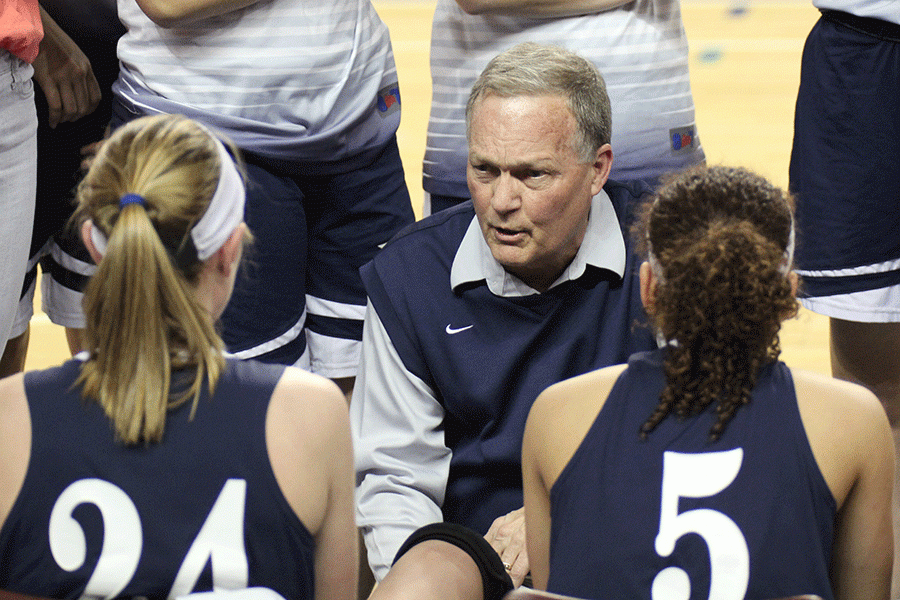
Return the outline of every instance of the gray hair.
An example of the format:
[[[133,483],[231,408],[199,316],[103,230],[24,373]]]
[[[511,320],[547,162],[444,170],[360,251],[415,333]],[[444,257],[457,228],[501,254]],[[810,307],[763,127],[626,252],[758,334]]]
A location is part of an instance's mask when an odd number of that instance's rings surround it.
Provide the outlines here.
[[[560,47],[527,42],[518,45],[500,54],[490,61],[474,84],[466,106],[466,118],[467,138],[470,133],[472,115],[476,103],[485,97],[494,96],[504,97],[553,95],[565,97],[577,125],[577,135],[573,148],[581,161],[591,161],[600,147],[611,141],[611,107],[604,80],[598,70],[588,61],[576,54]]]

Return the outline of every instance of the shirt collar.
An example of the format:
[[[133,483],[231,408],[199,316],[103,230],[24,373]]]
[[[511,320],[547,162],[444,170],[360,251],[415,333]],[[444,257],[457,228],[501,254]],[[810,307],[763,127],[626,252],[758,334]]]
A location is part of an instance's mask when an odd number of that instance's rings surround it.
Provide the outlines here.
[[[605,191],[601,190],[592,200],[589,215],[589,224],[583,241],[576,255],[560,276],[550,287],[554,287],[566,281],[577,279],[583,275],[587,265],[612,271],[620,277],[624,275],[626,257],[625,244],[619,221],[611,201]],[[509,297],[532,295],[538,292],[507,271],[494,259],[482,233],[476,216],[472,220],[454,257],[451,272],[451,287],[455,289],[462,284],[484,280],[492,294]]]

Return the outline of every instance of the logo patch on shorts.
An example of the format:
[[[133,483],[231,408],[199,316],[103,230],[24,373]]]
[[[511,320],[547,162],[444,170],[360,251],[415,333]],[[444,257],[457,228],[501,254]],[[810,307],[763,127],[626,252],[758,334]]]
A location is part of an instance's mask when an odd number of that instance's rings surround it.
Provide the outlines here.
[[[377,106],[379,111],[384,118],[400,110],[400,93],[398,83],[393,83],[378,91]]]
[[[696,149],[698,142],[694,126],[676,128],[669,130],[669,138],[671,142],[671,149],[672,153],[680,153]]]

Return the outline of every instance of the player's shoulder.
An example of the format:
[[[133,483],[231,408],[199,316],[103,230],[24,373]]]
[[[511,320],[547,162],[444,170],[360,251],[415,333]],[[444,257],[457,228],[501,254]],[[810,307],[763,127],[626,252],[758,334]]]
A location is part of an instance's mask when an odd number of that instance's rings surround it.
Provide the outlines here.
[[[5,378],[0,379],[0,420],[11,419],[14,415],[21,416],[22,411],[28,412],[24,383],[24,373],[18,373]]]
[[[627,368],[627,364],[617,364],[593,370],[586,373],[568,378],[554,384],[547,388],[540,396],[541,401],[552,407],[556,404],[574,396],[579,396],[586,392],[593,390],[595,394],[599,391],[609,391],[618,379],[622,372]]]
[[[890,494],[889,480],[893,472],[894,446],[892,433],[885,410],[874,394],[861,386],[809,371],[791,370],[804,429],[817,464],[838,506],[842,506],[861,478],[872,478],[886,480],[887,498]]]
[[[841,454],[847,456],[854,453],[854,448],[865,453],[878,450],[873,446],[876,439],[886,440],[890,439],[890,428],[885,410],[876,396],[863,386],[840,380],[815,372],[791,369],[791,373],[794,384],[798,406],[807,435],[815,450],[819,446],[839,447]]]
[[[533,405],[528,418],[523,443],[523,455],[534,459],[548,485],[552,485],[580,446],[604,405],[609,393],[627,365],[614,365],[564,380],[550,387],[541,394]],[[565,432],[565,436],[560,436],[560,432]]]
[[[550,432],[563,430],[570,431],[572,427],[578,428],[582,424],[592,422],[602,408],[612,389],[628,365],[620,364],[598,369],[555,383],[542,392],[532,406],[529,418],[533,428]]]
[[[650,196],[654,191],[649,182],[640,179],[628,180],[618,180],[608,179],[603,188],[611,200],[617,212],[623,212],[629,215],[634,212],[636,208],[640,206],[641,200]]]
[[[272,417],[295,424],[298,431],[303,431],[305,436],[318,432],[326,435],[345,426],[349,417],[345,396],[334,382],[326,378],[295,367],[286,367],[273,391],[269,409]]]
[[[834,416],[843,415],[855,415],[863,419],[880,418],[885,411],[876,396],[869,390],[861,385],[841,380],[816,372],[799,369],[791,369],[791,375],[793,380],[798,401],[802,411],[808,404],[819,412]]]

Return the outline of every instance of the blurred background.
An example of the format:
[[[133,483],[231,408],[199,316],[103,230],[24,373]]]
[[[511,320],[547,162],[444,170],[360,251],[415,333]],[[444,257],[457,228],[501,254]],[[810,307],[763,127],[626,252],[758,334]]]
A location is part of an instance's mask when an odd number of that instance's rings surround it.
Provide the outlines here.
[[[784,0],[767,2],[682,0],[682,14],[690,46],[690,66],[698,132],[709,163],[747,166],[772,180],[776,184],[786,188],[793,127],[793,116],[803,44],[819,13],[808,0]],[[390,30],[399,76],[403,110],[398,139],[414,210],[421,216],[422,201],[421,170],[431,96],[429,49],[434,3],[416,0],[377,1],[373,3]],[[803,309],[797,318],[785,323],[781,336],[783,358],[790,366],[830,374],[827,319]],[[61,362],[69,357],[63,329],[50,323],[40,310],[39,285],[26,369],[42,368]]]

